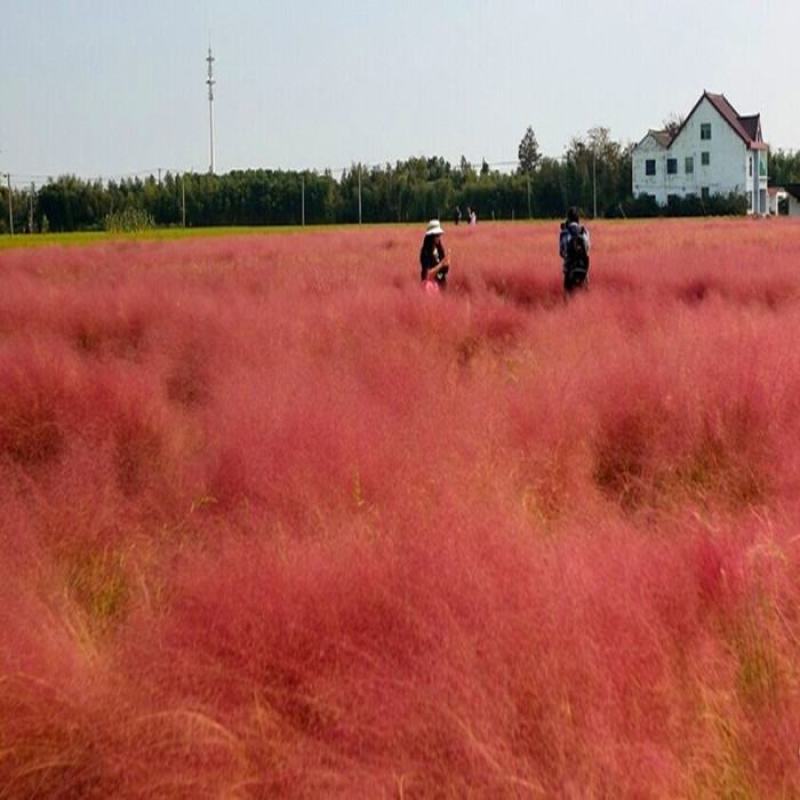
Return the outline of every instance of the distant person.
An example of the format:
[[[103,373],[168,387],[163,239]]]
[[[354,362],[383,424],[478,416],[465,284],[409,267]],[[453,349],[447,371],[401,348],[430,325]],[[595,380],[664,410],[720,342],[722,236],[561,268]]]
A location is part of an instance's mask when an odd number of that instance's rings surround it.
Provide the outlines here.
[[[459,206],[456,206],[454,216],[454,226],[458,226],[462,218],[462,212]]]
[[[477,223],[477,211],[473,208],[469,208],[469,225],[474,227]]]
[[[435,219],[428,223],[420,252],[421,280],[427,288],[441,290],[446,288],[449,263],[442,240],[443,230],[439,221]]]
[[[563,264],[564,290],[567,296],[577,289],[587,289],[588,285],[590,238],[589,231],[580,223],[578,209],[572,206],[567,212],[566,219],[561,225],[559,240],[559,249]]]

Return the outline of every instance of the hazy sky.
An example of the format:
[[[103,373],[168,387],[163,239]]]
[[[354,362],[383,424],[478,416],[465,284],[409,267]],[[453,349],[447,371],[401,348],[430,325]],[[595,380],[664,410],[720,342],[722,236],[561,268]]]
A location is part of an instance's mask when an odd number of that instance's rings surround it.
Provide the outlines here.
[[[795,62],[800,15],[800,0],[541,1],[537,0],[327,0],[194,0],[0,0],[0,171],[22,175],[78,174],[112,176],[158,168],[205,170],[209,164],[205,61],[209,27],[217,63],[216,135],[217,171],[248,167],[337,168],[358,160],[375,163],[421,154],[495,162],[515,159],[518,144],[528,124],[533,125],[544,154],[559,156],[571,137],[594,125],[605,124],[616,138],[635,141],[673,112],[688,112],[704,89],[724,93],[740,113],[761,112],[764,136],[773,146],[800,149],[800,103]]]

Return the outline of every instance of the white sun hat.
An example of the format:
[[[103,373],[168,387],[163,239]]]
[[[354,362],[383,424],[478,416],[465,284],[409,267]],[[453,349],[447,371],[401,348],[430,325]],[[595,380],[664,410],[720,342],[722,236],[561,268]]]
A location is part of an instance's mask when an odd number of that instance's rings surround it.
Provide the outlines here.
[[[429,221],[426,231],[425,235],[442,235],[444,232],[438,219],[434,219]]]

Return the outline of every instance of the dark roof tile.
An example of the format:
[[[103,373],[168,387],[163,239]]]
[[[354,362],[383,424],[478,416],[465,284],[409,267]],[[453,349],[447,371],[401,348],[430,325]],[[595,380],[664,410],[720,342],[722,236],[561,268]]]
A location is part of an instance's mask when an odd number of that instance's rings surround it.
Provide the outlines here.
[[[669,147],[676,140],[691,117],[704,99],[708,99],[712,105],[750,149],[763,150],[769,149],[761,139],[760,120],[760,115],[740,116],[723,94],[716,94],[705,91],[672,137],[665,131],[649,131],[654,135],[667,135],[668,141],[662,146]]]
[[[744,116],[739,117],[739,121],[751,140],[756,141],[761,141],[760,120],[760,114],[754,114],[756,115]]]
[[[705,92],[704,95],[729,124],[733,129],[745,142],[750,148],[758,142],[757,134],[758,130],[759,115],[754,115],[746,117],[740,116],[724,95]]]

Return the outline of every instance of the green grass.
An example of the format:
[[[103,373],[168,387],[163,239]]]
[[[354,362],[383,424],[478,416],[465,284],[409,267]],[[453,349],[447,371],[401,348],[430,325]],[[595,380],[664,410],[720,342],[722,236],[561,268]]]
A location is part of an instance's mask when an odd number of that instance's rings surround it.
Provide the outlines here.
[[[330,229],[335,226],[264,226],[252,227],[246,226],[230,227],[180,228],[156,228],[148,231],[132,233],[111,233],[103,231],[88,231],[61,233],[33,234],[0,235],[0,250],[13,248],[38,247],[53,245],[62,246],[96,244],[111,241],[166,240],[183,239],[191,237],[212,237],[259,234],[264,235],[279,233],[295,233]]]

